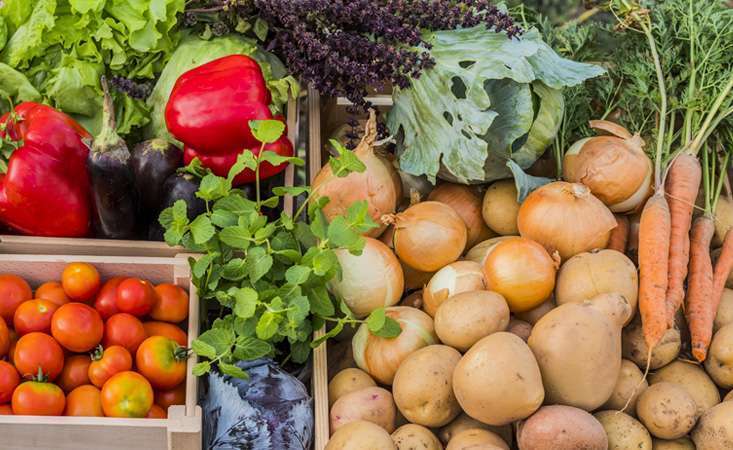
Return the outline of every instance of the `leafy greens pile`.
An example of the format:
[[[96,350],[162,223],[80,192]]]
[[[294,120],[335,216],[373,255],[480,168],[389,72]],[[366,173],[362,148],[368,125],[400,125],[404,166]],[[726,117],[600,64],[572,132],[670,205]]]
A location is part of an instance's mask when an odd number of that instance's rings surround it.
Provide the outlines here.
[[[554,140],[563,116],[564,104],[561,89],[603,74],[604,70],[598,66],[570,61],[559,56],[544,42],[536,29],[527,30],[519,39],[507,37],[505,33],[487,30],[483,25],[471,28],[435,32],[424,37],[432,46],[430,53],[436,65],[427,70],[408,88],[394,90],[394,106],[388,115],[388,127],[393,134],[399,137],[398,151],[401,170],[414,175],[426,175],[433,180],[437,177],[460,183],[480,183],[508,177],[511,173],[506,164],[511,160],[523,168],[528,168]]]
[[[204,253],[198,260],[191,260],[194,283],[205,306],[218,304],[220,313],[210,326],[193,344],[193,350],[203,359],[194,369],[195,376],[207,373],[215,363],[224,374],[244,378],[247,374],[234,364],[238,361],[280,355],[300,364],[308,358],[311,347],[341,332],[345,325],[359,323],[342,300],[331,298],[327,284],[342,273],[335,250],[343,249],[358,255],[366,244],[361,235],[376,225],[369,216],[367,202],[354,203],[345,215],[328,222],[322,210],[329,200],[326,196],[304,204],[293,216],[283,211],[277,220],[269,221],[262,208],[277,208],[282,196],[308,194],[309,187],[278,187],[273,189],[274,197],[262,199],[258,182],[255,201],[248,199],[241,190],[232,188],[232,180],[242,170],[249,169],[258,174],[260,163],[267,162],[275,166],[288,162],[300,166],[304,162],[297,158],[286,158],[264,149],[264,144],[276,141],[284,131],[284,123],[274,120],[249,122],[253,133],[263,145],[258,157],[248,150],[241,154],[226,179],[209,173],[203,177],[197,196],[207,203],[207,211],[189,222],[185,202],[181,200],[162,212],[159,220],[166,230],[165,239],[171,246],[180,244],[193,251]],[[367,168],[353,153],[336,144],[340,156],[329,161],[335,175],[343,178],[354,171],[362,172]],[[395,337],[401,332],[399,323],[385,316],[384,307],[374,311],[366,321],[371,332],[384,337]],[[328,322],[333,326],[319,341],[312,342],[312,333]],[[307,206],[308,223],[299,218]]]

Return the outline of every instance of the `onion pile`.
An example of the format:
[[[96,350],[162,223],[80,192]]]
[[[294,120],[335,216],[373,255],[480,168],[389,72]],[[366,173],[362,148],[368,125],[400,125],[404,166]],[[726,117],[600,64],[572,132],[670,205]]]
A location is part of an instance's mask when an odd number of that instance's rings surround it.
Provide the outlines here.
[[[609,132],[612,136],[597,136],[582,139],[571,146],[565,154],[563,162],[563,177],[567,182],[582,183],[590,188],[591,192],[614,212],[624,213],[633,211],[641,207],[652,192],[653,165],[650,159],[643,150],[644,142],[638,134],[633,135],[626,129],[612,122],[599,120],[589,122],[592,128]]]
[[[332,293],[343,299],[357,318],[365,317],[377,308],[395,305],[400,301],[404,288],[404,277],[402,267],[393,252],[384,244],[378,240],[371,238],[365,238],[365,247],[360,255],[354,255],[345,249],[339,249],[335,251],[342,270],[342,276],[340,280],[336,278],[330,282],[329,286]]]
[[[518,235],[517,222],[517,216],[520,206],[517,200],[517,190],[513,179],[498,181],[492,184],[485,193],[482,204],[482,215],[485,222],[491,230],[501,235]]]
[[[606,247],[610,236],[611,230],[617,226],[615,218],[609,209],[591,193],[589,188],[582,184],[558,181],[543,186],[532,192],[521,205],[518,217],[518,226],[520,235],[540,243],[551,253],[557,251],[562,259],[565,260],[579,253]]]
[[[464,222],[451,207],[443,203],[432,201],[426,201],[412,206],[401,213],[394,215],[386,215],[382,219],[385,223],[394,225],[395,229],[393,239],[395,252],[402,262],[414,269],[424,272],[433,272],[458,259],[464,251],[467,240],[467,230]]]
[[[457,261],[446,266],[435,273],[423,291],[423,310],[428,313],[431,317],[434,317],[440,304],[448,298],[457,294],[465,292],[482,290],[486,289],[481,265],[473,261]]]
[[[377,381],[382,384],[391,385],[395,374],[401,362],[414,351],[426,346],[438,343],[432,318],[422,311],[414,308],[403,306],[396,306],[385,309],[386,316],[395,320],[399,323],[402,331],[397,337],[389,339],[376,336],[370,332],[366,323],[362,324],[352,340],[353,356],[357,366],[368,373]]]
[[[499,236],[480,242],[470,249],[465,255],[465,259],[467,260],[476,262],[483,266],[486,258],[496,245],[500,242],[509,238],[518,236]]]
[[[464,185],[449,183],[443,183],[436,187],[428,196],[428,200],[444,203],[452,207],[464,222],[467,228],[467,246],[471,247],[479,242],[495,235],[487,226],[482,216],[482,203],[479,197],[471,187]]]
[[[483,272],[487,288],[504,296],[512,312],[516,313],[530,310],[543,302],[550,297],[554,288],[557,263],[548,253],[543,246],[529,239],[521,237],[515,237],[504,240],[498,244],[488,256],[483,267]]]
[[[324,196],[330,199],[329,203],[323,208],[323,212],[329,221],[338,216],[346,215],[347,210],[354,202],[366,200],[369,206],[368,213],[376,223],[381,224],[379,220],[384,214],[391,214],[395,212],[402,192],[402,184],[399,176],[390,161],[376,154],[374,150],[374,143],[377,136],[376,119],[374,111],[370,111],[370,117],[366,127],[366,133],[354,152],[361,162],[366,166],[366,170],[360,173],[354,172],[345,177],[336,177],[332,171],[330,164],[325,164],[314,180],[312,188],[313,192],[312,201]],[[387,226],[382,225],[369,231],[366,235],[372,237],[378,237]]]

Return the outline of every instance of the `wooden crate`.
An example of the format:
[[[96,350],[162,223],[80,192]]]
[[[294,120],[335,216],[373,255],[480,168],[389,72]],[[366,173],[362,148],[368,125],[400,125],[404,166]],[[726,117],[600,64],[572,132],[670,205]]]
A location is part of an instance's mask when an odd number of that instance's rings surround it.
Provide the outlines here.
[[[202,446],[202,413],[198,401],[198,379],[190,374],[192,368],[196,363],[196,358],[193,354],[187,362],[188,376],[186,382],[186,404],[170,407],[167,419],[127,419],[83,417],[0,416],[0,449],[9,450],[200,450]],[[74,261],[89,262],[98,269],[103,279],[115,276],[142,276],[154,283],[173,283],[187,290],[190,297],[188,325],[188,346],[199,334],[199,303],[196,291],[191,281],[190,267],[185,254],[174,258],[152,257],[127,257],[115,256],[0,254],[0,273],[13,273],[26,279],[34,288],[46,280],[58,280],[66,264]],[[29,251],[37,248],[24,249],[20,246],[19,250]]]

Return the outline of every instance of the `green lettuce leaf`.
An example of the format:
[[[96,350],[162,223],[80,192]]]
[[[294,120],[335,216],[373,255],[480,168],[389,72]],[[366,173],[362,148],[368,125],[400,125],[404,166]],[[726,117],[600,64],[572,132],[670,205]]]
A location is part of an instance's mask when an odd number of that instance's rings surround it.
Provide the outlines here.
[[[8,27],[6,19],[2,16],[0,16],[0,51],[2,51],[6,44],[8,39]]]
[[[398,137],[399,162],[402,170],[413,175],[426,175],[433,181],[438,177],[460,183],[479,183],[508,177],[511,173],[505,163],[512,159],[523,168],[529,167],[552,141],[559,125],[564,106],[559,89],[605,73],[602,68],[561,58],[544,43],[536,29],[530,29],[519,39],[508,39],[505,34],[487,30],[483,25],[472,28],[435,32],[425,37],[432,45],[430,52],[436,63],[408,88],[394,91],[394,106],[388,115],[387,124],[391,132]]]
[[[10,38],[3,51],[1,61],[13,67],[20,68],[27,67],[32,59],[42,55],[48,44],[45,38],[45,34],[53,28],[56,20],[55,13],[57,5],[56,0],[36,0],[33,4],[33,9],[27,21],[19,25],[17,29]]]
[[[23,74],[15,70],[6,64],[0,63],[0,93],[4,99],[7,97],[11,97],[21,101],[39,101],[41,98],[40,94]]]

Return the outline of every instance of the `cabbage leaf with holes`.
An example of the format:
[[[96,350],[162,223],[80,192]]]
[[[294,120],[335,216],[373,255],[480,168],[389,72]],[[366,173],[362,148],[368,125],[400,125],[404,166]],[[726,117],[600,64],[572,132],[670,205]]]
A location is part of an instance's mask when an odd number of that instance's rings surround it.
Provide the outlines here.
[[[427,70],[406,89],[396,89],[393,94],[394,105],[388,116],[387,124],[392,134],[397,137],[400,170],[413,175],[427,175],[433,182],[436,177],[463,184],[487,182],[512,176],[506,162],[512,161],[522,168],[528,168],[552,142],[559,128],[564,110],[562,88],[577,85],[587,79],[602,75],[605,71],[601,67],[562,58],[545,43],[536,29],[527,30],[519,39],[510,39],[503,33],[492,32],[481,25],[477,27],[432,33],[425,38],[432,44],[430,52],[436,63],[434,67]]]

